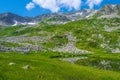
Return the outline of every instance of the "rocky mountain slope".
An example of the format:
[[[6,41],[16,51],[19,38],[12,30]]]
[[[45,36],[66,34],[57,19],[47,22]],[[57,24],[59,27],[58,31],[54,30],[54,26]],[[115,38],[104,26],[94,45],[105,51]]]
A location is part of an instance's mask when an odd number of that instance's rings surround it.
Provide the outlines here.
[[[9,13],[2,13],[4,14],[0,14],[0,25],[3,26],[1,25],[5,26],[9,25],[7,26],[12,25],[21,23],[30,22],[31,20],[31,19],[26,17],[22,17],[15,14]]]
[[[50,51],[65,52],[78,54],[95,53],[120,53],[120,18],[114,18],[110,19],[85,19],[71,22],[64,24],[47,24],[41,23],[37,26],[18,26],[4,27],[0,27],[0,51],[3,52],[15,51],[20,52],[27,53],[33,51],[37,52],[42,51]]]
[[[47,23],[51,23],[55,24],[55,23],[59,24],[66,23],[66,22],[78,20],[87,18],[96,17],[108,17],[106,18],[115,17],[120,17],[117,15],[120,15],[120,5],[105,5],[102,9],[98,10],[85,9],[83,10],[78,11],[71,13],[61,13],[47,14],[41,15],[34,17],[22,17],[12,13],[6,13],[0,14],[0,25],[3,26],[18,25],[22,24],[23,25],[35,25],[39,22],[42,21]]]
[[[13,26],[8,26],[10,27],[5,26],[1,26],[0,29],[0,51],[6,52],[13,51],[21,52],[26,53],[33,51],[39,52],[40,51],[53,51],[71,53],[79,54],[94,53],[120,53],[120,18],[116,16],[119,16],[119,10],[120,6],[118,5],[108,5],[97,11],[93,10],[88,10],[78,11],[74,13],[62,13],[54,14],[42,15],[32,18],[21,17],[11,13],[1,14],[0,18],[1,24],[2,25],[15,25]],[[117,15],[110,17],[107,16],[115,13]],[[17,25],[19,24],[23,24],[24,22],[24,25]],[[33,26],[28,26],[30,25],[35,25]],[[34,24],[39,23],[36,25]],[[16,21],[16,23],[13,22]],[[51,23],[53,24],[48,24]]]

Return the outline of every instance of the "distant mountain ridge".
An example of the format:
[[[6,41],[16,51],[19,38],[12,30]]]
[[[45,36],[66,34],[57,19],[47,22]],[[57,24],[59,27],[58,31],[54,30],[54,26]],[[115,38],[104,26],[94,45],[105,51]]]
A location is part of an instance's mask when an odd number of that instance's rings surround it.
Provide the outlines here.
[[[112,5],[108,4],[110,5],[105,5],[104,7],[99,10],[95,10],[87,9],[78,11],[71,13],[61,13],[45,14],[34,17],[24,17],[11,13],[7,12],[9,13],[4,13],[0,14],[0,26],[5,26],[18,25],[22,24],[23,25],[36,25],[38,22],[43,20],[44,22],[44,20],[50,22],[48,21],[53,22],[63,23],[65,22],[72,21],[80,19],[89,18],[93,16],[101,17],[102,16],[106,17],[106,15],[116,14],[111,17],[117,17],[117,15],[120,15],[120,5]]]
[[[28,17],[24,17],[11,13],[7,12],[9,13],[6,13],[0,14],[0,25],[6,25],[4,26],[9,25],[13,25],[17,22],[22,22],[20,23],[28,22],[32,21],[32,18]]]

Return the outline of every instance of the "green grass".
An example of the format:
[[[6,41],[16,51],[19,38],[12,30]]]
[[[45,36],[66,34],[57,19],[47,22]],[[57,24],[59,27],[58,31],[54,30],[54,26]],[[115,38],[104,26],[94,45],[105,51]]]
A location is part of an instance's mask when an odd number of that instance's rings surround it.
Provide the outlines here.
[[[108,54],[102,53],[96,53],[98,54],[85,55],[89,58],[85,59],[80,59],[75,63],[77,64],[86,66],[90,66],[96,68],[108,70],[120,72],[119,65],[120,67],[120,54],[114,54],[106,53]],[[100,62],[104,61],[108,63],[106,64],[105,65]]]
[[[120,78],[120,73],[116,72],[100,70],[89,67],[80,66],[72,64],[65,62],[60,61],[55,59],[51,59],[43,56],[34,55],[29,55],[15,54],[9,54],[1,53],[0,56],[0,80],[119,80]],[[30,65],[30,69],[25,70],[21,68],[26,65]],[[13,66],[7,65],[11,62],[17,63],[15,65],[11,65]]]
[[[119,24],[111,24],[114,23],[120,23],[120,19],[116,18],[112,19],[97,19],[93,18],[91,19],[87,19],[70,22],[66,24],[56,25],[42,23],[41,22],[39,26],[33,27],[20,26],[2,27],[0,29],[0,38],[15,36],[25,35],[30,37],[35,36],[46,37],[50,35],[51,38],[49,40],[40,42],[36,42],[36,43],[30,40],[26,41],[22,41],[21,43],[25,43],[36,44],[41,45],[47,50],[48,48],[61,47],[68,43],[69,41],[67,37],[66,33],[72,32],[73,34],[76,38],[76,47],[84,50],[88,50],[93,52],[96,54],[75,54],[63,53],[47,51],[46,52],[29,52],[25,54],[20,54],[16,52],[0,53],[0,80],[120,80],[120,72],[117,70],[111,71],[105,70],[101,70],[101,68],[94,68],[91,64],[91,63],[96,64],[101,60],[108,60],[120,62],[120,55],[118,54],[113,54],[106,52],[105,54],[105,49],[100,47],[100,44],[105,43],[109,46],[113,48],[117,48],[116,44],[119,44],[119,41],[120,29],[117,30],[112,32],[108,32],[104,30],[104,26],[107,25],[111,27],[119,26]],[[88,60],[84,60],[82,61],[78,60],[76,64],[71,64],[67,62],[59,61],[58,58],[76,57],[80,57],[81,56],[85,56],[89,58]],[[9,47],[16,47],[21,45],[17,44],[6,42],[0,42],[0,46],[1,45]],[[30,68],[26,70],[25,71],[22,67],[26,65],[30,65]],[[11,62],[17,63],[16,64],[11,66],[7,64]],[[99,38],[99,34],[100,34],[105,37],[103,38]],[[116,67],[116,66],[119,67],[119,65],[112,65]],[[109,40],[109,43],[105,42]],[[90,37],[92,40],[89,41]],[[87,63],[87,65],[84,64]]]
[[[16,31],[13,31],[11,34],[11,36],[17,36],[27,34],[32,32],[33,34],[37,34],[38,36],[38,34],[34,32],[41,31],[41,29],[36,27],[26,27],[25,29],[18,31],[20,30]]]
[[[46,42],[42,43],[43,46],[47,48],[61,47],[68,43],[68,39],[67,39],[66,35],[63,34],[65,33],[58,33],[60,34],[56,34],[52,37],[51,38],[51,39]]]
[[[11,33],[21,28],[26,27],[21,25],[19,26],[13,26],[5,27],[7,26],[3,27],[5,26],[1,27],[0,36],[1,37],[7,36],[11,36]]]
[[[40,25],[31,27],[23,26],[16,26],[6,27],[2,27],[0,31],[0,37],[4,37],[9,36],[7,37],[13,36],[17,36],[24,35],[30,37],[34,36],[47,37],[51,36],[51,38],[50,39],[46,41],[46,40],[42,42],[38,42],[38,44],[42,45],[45,49],[57,47],[61,47],[67,44],[68,42],[67,38],[66,37],[66,33],[67,33],[71,32],[76,38],[75,46],[80,49],[89,50],[87,51],[96,52],[102,52],[104,53],[110,51],[106,48],[101,48],[100,44],[109,44],[107,45],[114,49],[118,48],[119,47],[115,44],[119,44],[120,40],[119,42],[120,29],[116,30],[117,31],[108,32],[104,30],[104,26],[106,25],[110,27],[115,27],[120,25],[115,23],[120,23],[120,19],[119,18],[107,19],[100,19],[92,18],[90,19],[86,19],[70,22],[66,23],[68,24],[63,24],[57,25],[59,24],[50,24],[40,23]],[[99,34],[102,35],[103,38],[99,38]],[[28,41],[28,43],[34,44],[34,42]],[[91,39],[91,41],[88,41],[88,39]],[[91,36],[94,35],[96,36]],[[23,42],[25,42],[24,40]],[[110,42],[107,42],[108,41]]]
[[[0,41],[0,45],[7,47],[17,47],[22,46],[16,43],[7,42],[3,41]]]

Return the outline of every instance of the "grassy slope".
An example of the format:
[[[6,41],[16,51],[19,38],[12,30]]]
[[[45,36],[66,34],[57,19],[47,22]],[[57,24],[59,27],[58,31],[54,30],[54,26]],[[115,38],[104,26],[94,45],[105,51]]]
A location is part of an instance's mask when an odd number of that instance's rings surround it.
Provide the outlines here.
[[[54,54],[55,53],[49,52],[53,54],[46,54],[45,53],[41,55],[29,54],[30,55],[12,54],[0,54],[0,80],[120,80],[120,73],[116,72],[100,70],[88,67],[73,65],[66,62],[63,62],[53,59],[48,58],[52,55],[52,57],[64,57],[64,55],[61,56],[59,53],[56,55]],[[95,40],[95,45],[93,45],[93,42],[85,41],[88,39],[86,38],[91,38],[92,34],[103,34],[106,40],[104,41],[110,40],[110,43],[108,44],[114,44],[119,43],[115,41],[118,39],[120,33],[120,29],[116,31],[110,32],[112,33],[106,32],[104,30],[104,25],[106,24],[110,27],[115,26],[119,26],[119,24],[110,24],[115,22],[120,24],[120,20],[116,18],[117,19],[108,20],[104,19],[102,20],[98,20],[94,19],[77,21],[72,22],[62,25],[54,25],[40,24],[40,26],[34,27],[17,26],[13,27],[2,27],[2,29],[0,31],[0,38],[7,36],[17,36],[27,34],[29,34],[29,36],[40,36],[42,35],[38,33],[41,31],[48,32],[48,33],[53,34],[56,32],[58,33],[51,38],[50,42],[49,42],[42,44],[46,47],[54,47],[54,45],[58,45],[59,47],[59,44],[54,44],[58,42],[66,44],[68,41],[65,37],[65,33],[68,32],[72,32],[74,36],[78,39],[76,43],[76,46],[81,49],[89,50],[93,51],[99,54],[95,54],[88,56],[91,57],[95,57],[95,58],[99,57],[105,59],[111,59],[120,60],[119,56],[114,54],[103,54],[102,49],[98,46],[96,44],[100,44],[103,43],[103,40],[98,38],[98,36],[92,38]],[[17,45],[18,44],[7,43],[1,44],[3,45],[13,47]],[[26,65],[30,65],[31,67],[30,69],[26,70],[22,69],[23,65],[24,67]],[[11,62],[15,62],[16,64],[12,66],[7,65]],[[78,40],[82,38],[82,42]]]
[[[88,67],[74,65],[66,62],[62,62],[55,59],[51,59],[44,56],[36,55],[33,56],[33,54],[31,55],[14,54],[5,54],[1,53],[0,56],[0,80],[119,80],[120,78],[120,73],[110,71],[106,71],[95,69]],[[24,66],[26,65],[30,65],[30,69],[26,70],[22,69],[23,65]],[[15,62],[16,64],[11,66],[7,65],[11,62]]]
[[[109,41],[111,41],[107,44],[113,48],[119,47],[117,46],[111,46],[119,43],[118,38],[119,40],[120,30],[120,29],[116,30],[117,31],[108,32],[104,30],[104,26],[106,25],[110,27],[116,27],[120,25],[116,23],[120,23],[120,19],[116,18],[113,19],[89,19],[81,20],[70,22],[66,24],[56,25],[52,25],[40,23],[40,25],[35,27],[31,27],[19,26],[4,28],[0,31],[0,37],[7,36],[18,36],[27,34],[27,35],[31,37],[32,36],[47,36],[48,34],[53,35],[54,35],[50,40],[42,44],[45,48],[52,48],[56,46],[59,47],[64,44],[68,43],[67,39],[64,37],[66,33],[70,32],[74,33],[73,34],[77,39],[76,43],[76,47],[82,49],[98,53],[102,51],[104,53],[103,48],[100,47],[100,45],[104,43],[106,44],[108,43],[104,41]],[[101,34],[105,38],[103,41],[103,38],[99,38],[99,34]],[[38,32],[43,32],[41,31],[46,32],[45,34],[41,34]],[[86,41],[89,39],[91,39],[91,41]],[[92,36],[92,35],[97,35],[93,37]],[[63,38],[58,38],[61,37]],[[93,40],[95,41],[92,41]]]
[[[41,28],[41,30],[51,32],[56,32],[60,33],[65,34],[65,32],[72,32],[75,37],[77,38],[76,47],[78,47],[78,48],[87,50],[91,51],[96,52],[98,53],[103,51],[104,52],[100,46],[100,44],[105,43],[107,42],[104,42],[106,41],[110,41],[109,44],[110,45],[118,44],[117,39],[118,39],[120,34],[119,30],[114,31],[110,32],[108,32],[104,30],[104,26],[106,25],[110,27],[115,27],[120,25],[120,24],[116,24],[116,23],[120,23],[120,19],[116,18],[113,19],[98,19],[100,20],[93,19],[85,20],[87,19],[83,20],[75,21],[62,25],[47,25]],[[99,35],[100,33],[103,37],[104,36],[105,39],[105,41],[103,40],[103,38],[99,38],[98,34]],[[87,41],[88,38],[89,40],[89,38],[93,40],[95,41]],[[92,37],[92,35],[96,34],[95,35],[97,36]],[[116,48],[116,46],[111,46],[114,48]],[[115,24],[112,24],[113,23]],[[80,40],[81,39],[83,40]]]

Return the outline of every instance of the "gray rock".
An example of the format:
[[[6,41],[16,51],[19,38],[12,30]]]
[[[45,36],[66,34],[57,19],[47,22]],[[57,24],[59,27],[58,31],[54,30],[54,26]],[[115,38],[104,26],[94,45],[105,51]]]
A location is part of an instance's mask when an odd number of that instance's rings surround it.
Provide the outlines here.
[[[16,64],[14,62],[10,62],[9,65],[11,66]]]
[[[24,69],[29,69],[30,67],[30,65],[26,65],[26,66],[21,67]]]

